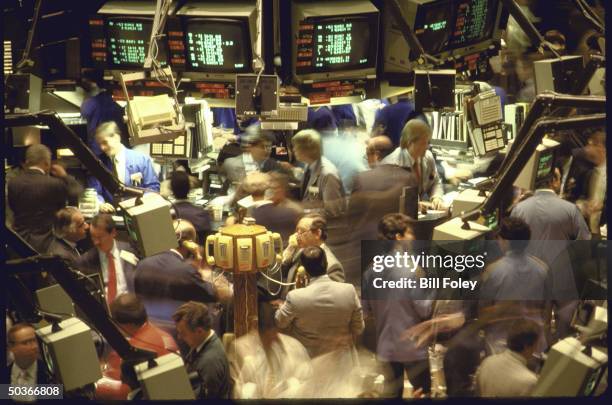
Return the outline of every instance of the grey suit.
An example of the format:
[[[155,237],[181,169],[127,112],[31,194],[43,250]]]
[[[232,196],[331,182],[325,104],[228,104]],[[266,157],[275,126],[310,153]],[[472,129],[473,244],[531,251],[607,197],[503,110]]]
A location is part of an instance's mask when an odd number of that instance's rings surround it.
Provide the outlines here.
[[[290,291],[284,303],[276,312],[275,319],[277,326],[282,329],[287,329],[289,333],[303,344],[312,358],[325,353],[336,350],[350,350],[354,349],[353,338],[363,332],[364,328],[363,314],[360,302],[354,287],[350,284],[335,282],[326,275],[314,278],[307,287]]]
[[[321,247],[325,254],[327,261],[327,274],[331,280],[339,282],[345,282],[345,276],[344,269],[342,264],[331,250],[326,244],[322,244]],[[300,264],[300,260],[299,259],[303,249],[299,249],[288,263],[284,263],[283,266],[287,274],[287,282],[294,282],[298,268]],[[282,290],[282,296],[285,297],[290,289],[290,286],[283,286]]]
[[[313,208],[320,207],[324,208],[326,216],[331,217],[337,217],[344,213],[346,204],[344,190],[343,186],[336,168],[327,158],[322,157],[319,160],[313,163],[310,169],[310,176],[304,190],[305,190],[302,200],[306,206],[312,206]]]
[[[442,198],[444,193],[441,179],[437,170],[434,157],[431,151],[427,150],[424,156],[421,160],[420,170],[421,174],[420,195],[423,200],[428,200],[434,197]],[[413,171],[414,160],[408,151],[399,147],[381,161],[384,164],[393,164],[407,169],[408,170]]]

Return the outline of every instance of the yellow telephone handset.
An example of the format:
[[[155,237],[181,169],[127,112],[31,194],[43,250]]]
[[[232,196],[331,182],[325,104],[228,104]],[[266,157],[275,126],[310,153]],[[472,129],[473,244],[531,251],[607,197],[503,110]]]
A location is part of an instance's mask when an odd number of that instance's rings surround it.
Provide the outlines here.
[[[215,253],[215,245],[217,241],[218,237],[216,233],[215,235],[210,235],[206,238],[205,249],[205,255],[207,263],[210,267],[215,265],[214,251]]]

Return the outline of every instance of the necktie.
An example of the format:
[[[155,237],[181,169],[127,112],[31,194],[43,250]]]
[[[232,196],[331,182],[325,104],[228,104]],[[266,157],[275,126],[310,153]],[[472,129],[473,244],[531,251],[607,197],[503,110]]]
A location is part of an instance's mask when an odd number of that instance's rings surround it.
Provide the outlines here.
[[[111,159],[111,163],[113,171],[114,176],[120,181],[124,181],[123,180],[119,175],[117,167],[117,163],[118,163],[116,156]]]
[[[116,296],[117,292],[116,270],[113,256],[112,256],[111,252],[107,252],[106,255],[108,263],[107,267],[108,271],[107,296],[107,301],[109,305],[112,303]]]
[[[304,175],[301,192],[301,197],[303,200],[306,194],[307,187],[310,179],[310,167],[308,167],[305,172]]]
[[[421,173],[420,162],[418,161],[416,161],[413,166],[413,171],[416,177],[418,186],[419,192],[421,191],[421,184],[422,186],[421,179]]]

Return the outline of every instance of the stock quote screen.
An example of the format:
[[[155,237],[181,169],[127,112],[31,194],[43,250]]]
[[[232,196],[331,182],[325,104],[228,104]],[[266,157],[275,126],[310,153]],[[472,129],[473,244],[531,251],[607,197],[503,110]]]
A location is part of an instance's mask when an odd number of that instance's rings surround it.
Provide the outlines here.
[[[355,17],[320,21],[307,20],[300,22],[297,54],[296,71],[299,74],[371,67],[375,62],[375,45],[373,50],[372,41],[376,42],[377,34],[372,28],[372,21],[367,17]]]
[[[447,44],[453,23],[452,16],[452,8],[450,0],[442,2],[436,2],[424,5],[419,8],[415,24],[414,31],[420,42],[426,52],[433,55],[442,51]]]
[[[250,70],[250,41],[248,33],[248,22],[239,20],[217,21],[208,21],[196,20],[187,22],[185,32],[188,69],[196,71],[241,72]]]
[[[466,0],[456,3],[456,16],[451,38],[450,43],[451,47],[455,48],[459,48],[473,44],[484,40],[492,35],[493,28],[497,13],[497,1],[483,0]]]
[[[106,45],[108,48],[110,59],[110,65],[113,67],[141,67],[144,63],[148,51],[149,41],[151,35],[152,21],[148,19],[144,19],[134,18],[130,19],[122,18],[108,18],[106,21]],[[165,41],[158,39],[158,50],[157,59],[163,67],[167,64],[167,54]]]

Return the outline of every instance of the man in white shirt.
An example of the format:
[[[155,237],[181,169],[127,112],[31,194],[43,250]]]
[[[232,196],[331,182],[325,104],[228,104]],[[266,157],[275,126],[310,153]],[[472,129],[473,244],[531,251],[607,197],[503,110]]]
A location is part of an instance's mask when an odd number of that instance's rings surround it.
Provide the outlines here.
[[[90,234],[94,247],[80,257],[75,265],[86,274],[100,273],[104,282],[106,299],[109,304],[118,296],[127,292],[134,292],[134,280],[135,270],[138,260],[128,243],[115,240],[117,232],[111,214],[100,214],[92,219],[90,227]]]
[[[48,384],[50,380],[45,364],[39,357],[40,352],[35,330],[32,326],[26,323],[19,323],[14,325],[7,331],[8,345],[9,349],[13,356],[14,361],[9,365],[10,375],[10,384],[16,386],[35,386],[39,384]],[[11,397],[15,400],[30,402],[35,401],[35,396],[25,396]]]
[[[490,356],[484,359],[476,374],[476,380],[480,395],[484,397],[518,397],[529,396],[537,382],[537,375],[527,368],[527,363],[532,357],[538,344],[539,332],[539,327],[534,321],[522,319],[513,323],[507,338],[507,345],[508,349],[501,353]]]

